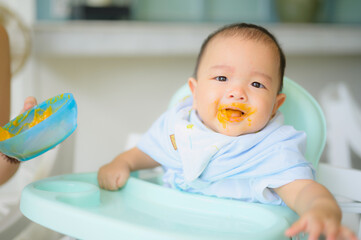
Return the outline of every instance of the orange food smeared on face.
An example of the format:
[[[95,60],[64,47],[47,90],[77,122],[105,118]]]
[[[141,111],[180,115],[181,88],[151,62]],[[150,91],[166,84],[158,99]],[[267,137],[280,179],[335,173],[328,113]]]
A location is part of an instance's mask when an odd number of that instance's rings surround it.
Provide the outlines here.
[[[249,116],[257,111],[248,105],[243,103],[233,103],[231,104],[223,104],[219,105],[217,114],[217,118],[224,128],[226,128],[228,123],[236,122],[240,122],[248,118],[249,125],[251,124],[250,121]]]
[[[45,111],[41,109],[36,109],[34,112],[34,116],[32,122],[28,123],[25,123],[18,132],[19,133],[23,127],[28,127],[28,129],[33,127],[46,119],[53,113],[51,106],[49,106]],[[0,141],[3,141],[8,139],[18,134],[13,134],[6,130],[0,127]],[[19,123],[19,119],[15,119],[12,123],[13,126],[19,126],[21,122],[25,120],[27,117],[29,113],[27,113],[27,114]],[[42,111],[42,113],[38,113],[41,111]]]

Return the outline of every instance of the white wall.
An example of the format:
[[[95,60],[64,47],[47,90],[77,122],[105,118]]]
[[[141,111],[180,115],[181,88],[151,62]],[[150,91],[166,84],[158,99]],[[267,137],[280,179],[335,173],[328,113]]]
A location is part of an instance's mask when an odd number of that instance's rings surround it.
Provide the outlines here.
[[[287,60],[286,75],[301,83],[314,97],[319,98],[319,91],[323,89],[326,85],[339,82],[345,82],[350,85],[354,97],[361,103],[361,95],[358,93],[361,88],[361,56],[357,55],[353,56],[344,56],[337,55],[333,56],[287,56]]]

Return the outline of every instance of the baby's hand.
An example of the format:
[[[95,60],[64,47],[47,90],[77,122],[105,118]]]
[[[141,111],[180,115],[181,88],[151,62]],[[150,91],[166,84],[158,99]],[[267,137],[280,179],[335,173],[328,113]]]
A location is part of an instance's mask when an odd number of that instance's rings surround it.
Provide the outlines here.
[[[300,219],[296,222],[288,229],[286,230],[285,234],[289,237],[294,236],[302,232],[309,233],[309,240],[317,240],[322,233],[325,236],[327,240],[338,240],[340,239],[357,240],[357,238],[351,230],[344,226],[340,225],[340,221],[331,214],[326,215],[321,211],[309,211],[300,217]]]
[[[122,161],[113,161],[101,167],[98,172],[98,182],[100,187],[105,189],[108,190],[117,190],[124,185],[128,179],[130,175],[130,171],[129,167],[126,162]]]
[[[100,187],[109,190],[117,190],[125,184],[129,177],[131,171],[136,171],[142,169],[147,169],[156,167],[160,165],[159,163],[155,161],[149,156],[136,147],[135,147],[120,154],[110,163],[105,165],[99,169],[98,174],[98,182]]]

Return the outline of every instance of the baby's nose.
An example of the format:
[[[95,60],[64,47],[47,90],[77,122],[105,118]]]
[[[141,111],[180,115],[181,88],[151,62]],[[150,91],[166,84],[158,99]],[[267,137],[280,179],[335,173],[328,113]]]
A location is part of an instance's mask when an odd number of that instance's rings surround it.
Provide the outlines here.
[[[245,100],[247,100],[247,96],[244,90],[242,89],[244,88],[236,87],[238,88],[233,88],[229,91],[228,96],[228,98],[235,100],[247,101]]]

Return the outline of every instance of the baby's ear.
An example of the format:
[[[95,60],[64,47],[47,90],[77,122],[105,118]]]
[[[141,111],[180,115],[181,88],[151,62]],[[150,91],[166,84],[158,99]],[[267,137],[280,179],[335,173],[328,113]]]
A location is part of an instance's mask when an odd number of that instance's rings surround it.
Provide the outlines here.
[[[282,106],[286,99],[286,95],[287,94],[281,93],[277,95],[276,98],[276,99],[272,113],[272,115],[273,117],[281,106]]]
[[[191,77],[188,80],[188,84],[190,89],[192,93],[193,99],[193,108],[196,109],[196,96],[197,80],[195,78]]]

